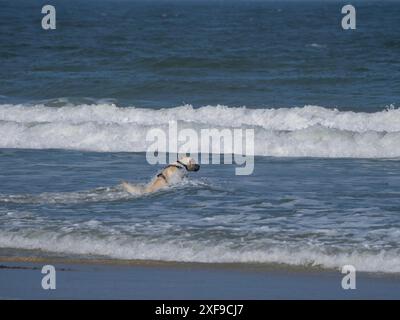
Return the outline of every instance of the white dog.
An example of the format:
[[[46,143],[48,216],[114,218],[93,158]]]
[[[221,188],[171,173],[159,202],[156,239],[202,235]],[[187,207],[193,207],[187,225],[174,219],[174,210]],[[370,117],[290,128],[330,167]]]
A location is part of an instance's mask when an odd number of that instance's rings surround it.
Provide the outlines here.
[[[152,181],[145,186],[133,185],[127,182],[123,181],[122,186],[124,190],[132,194],[136,194],[151,193],[156,191],[169,185],[181,180],[185,176],[187,171],[197,171],[200,169],[200,165],[196,164],[195,160],[190,157],[183,157],[175,162],[170,164],[163,169]]]

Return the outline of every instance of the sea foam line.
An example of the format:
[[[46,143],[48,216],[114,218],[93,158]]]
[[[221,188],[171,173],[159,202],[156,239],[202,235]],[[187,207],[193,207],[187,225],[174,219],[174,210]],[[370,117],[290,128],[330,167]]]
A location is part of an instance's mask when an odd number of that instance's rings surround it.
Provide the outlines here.
[[[146,242],[146,240],[128,239],[123,236],[116,236],[104,238],[69,234],[62,236],[55,232],[39,233],[31,232],[25,236],[6,232],[0,235],[0,247],[20,249],[41,250],[69,255],[102,256],[114,259],[129,260],[147,260],[177,262],[222,263],[249,263],[282,264],[307,267],[319,267],[331,269],[339,269],[344,265],[351,264],[359,271],[371,272],[400,273],[400,260],[398,250],[371,252],[361,252],[356,250],[349,252],[328,253],[319,247],[311,248],[272,247],[263,249],[241,248],[231,249],[228,244],[220,243],[212,246],[199,242],[193,243],[186,241],[182,244],[178,241]]]
[[[22,148],[43,149],[54,148],[108,152],[126,151],[131,152],[145,152],[150,144],[146,139],[146,133],[153,128],[167,129],[169,121],[177,121],[180,128],[190,128],[198,131],[209,128],[253,128],[255,132],[255,154],[263,156],[310,157],[395,158],[400,157],[400,109],[389,109],[374,113],[343,111],[315,106],[306,106],[302,108],[261,109],[231,108],[224,106],[208,106],[197,108],[188,105],[164,109],[120,108],[113,104],[102,104],[50,107],[43,105],[16,105],[6,104],[0,105],[0,148]]]

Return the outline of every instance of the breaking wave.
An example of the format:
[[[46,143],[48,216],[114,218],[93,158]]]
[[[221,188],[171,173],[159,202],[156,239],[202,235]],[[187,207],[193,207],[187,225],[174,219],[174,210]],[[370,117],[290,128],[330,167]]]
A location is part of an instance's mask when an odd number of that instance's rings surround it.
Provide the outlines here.
[[[229,243],[221,241],[217,244],[185,241],[154,241],[136,240],[126,236],[120,235],[109,236],[81,235],[71,233],[62,235],[57,232],[31,231],[20,234],[5,232],[0,235],[0,247],[5,248],[9,247],[21,249],[38,250],[43,250],[55,253],[100,257],[105,257],[124,260],[145,260],[179,262],[218,263],[246,263],[283,264],[295,266],[328,268],[333,269],[340,268],[344,265],[351,264],[359,271],[371,272],[400,273],[400,265],[399,252],[393,249],[374,252],[353,251],[349,252],[330,252],[326,249],[315,247],[294,248],[286,247],[254,248],[248,247],[232,248]],[[88,228],[99,228],[95,223],[88,223]]]
[[[375,113],[344,111],[316,106],[307,106],[300,108],[261,109],[231,108],[224,106],[205,106],[197,109],[189,105],[166,109],[123,108],[107,102],[94,104],[68,105],[61,107],[49,107],[43,104],[31,105],[21,105],[4,104],[0,105],[0,148],[67,149],[107,152],[145,152],[151,143],[146,141],[146,135],[151,128],[161,128],[167,132],[169,121],[178,121],[178,129],[191,128],[200,134],[202,129],[215,129],[251,128],[255,129],[255,155],[266,156],[313,157],[392,158],[400,157],[400,109],[391,108]],[[195,143],[192,150],[198,147]]]

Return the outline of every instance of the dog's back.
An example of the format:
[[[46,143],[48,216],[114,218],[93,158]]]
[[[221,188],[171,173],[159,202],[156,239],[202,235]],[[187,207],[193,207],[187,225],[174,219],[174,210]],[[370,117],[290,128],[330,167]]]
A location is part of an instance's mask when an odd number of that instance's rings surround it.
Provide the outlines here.
[[[126,182],[122,182],[122,186],[124,190],[132,194],[138,194],[149,193],[154,192],[171,184],[179,182],[185,176],[187,171],[198,171],[199,167],[192,158],[188,157],[184,157],[179,160],[171,164],[166,167],[145,187],[137,185],[133,185]]]

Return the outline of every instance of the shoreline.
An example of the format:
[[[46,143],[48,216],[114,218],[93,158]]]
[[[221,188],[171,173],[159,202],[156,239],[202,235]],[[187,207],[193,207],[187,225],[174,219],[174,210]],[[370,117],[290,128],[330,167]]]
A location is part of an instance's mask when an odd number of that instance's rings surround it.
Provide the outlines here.
[[[233,270],[237,270],[253,272],[268,272],[281,271],[297,273],[298,272],[310,273],[329,272],[333,272],[338,271],[335,269],[328,269],[317,266],[311,267],[274,263],[267,264],[263,263],[237,263],[233,262],[229,263],[221,263],[192,262],[174,261],[150,260],[133,259],[127,260],[123,259],[93,258],[84,258],[78,257],[74,258],[56,257],[40,257],[20,256],[16,257],[4,256],[0,256],[0,265],[3,263],[32,263],[37,264],[41,263],[48,264],[71,264],[92,266],[101,265],[99,266],[143,267],[166,268],[189,269]]]
[[[323,267],[317,265],[313,266],[296,265],[292,265],[281,263],[261,263],[251,262],[247,263],[241,262],[224,262],[218,263],[173,261],[151,260],[132,259],[128,260],[122,259],[100,258],[92,258],[74,257],[70,258],[64,257],[58,257],[4,256],[0,256],[0,268],[5,264],[9,263],[45,264],[54,264],[71,265],[117,267],[137,267],[175,269],[214,270],[228,270],[246,272],[257,272],[261,273],[278,272],[292,274],[309,274],[336,273],[340,274],[340,269]],[[400,273],[377,272],[363,271],[357,271],[358,274],[366,275],[370,277],[400,279]]]
[[[175,261],[152,260],[146,259],[120,259],[96,257],[84,258],[86,257],[36,256],[23,255],[17,256],[0,255],[0,269],[5,263],[47,264],[77,265],[88,266],[121,267],[138,267],[174,269],[215,270],[227,270],[245,272],[253,272],[266,273],[273,272],[293,274],[310,274],[333,273],[341,274],[340,268],[335,268],[323,267],[319,265],[294,265],[282,263],[233,262],[197,262]],[[357,271],[357,274],[361,274],[374,278],[387,278],[400,280],[400,273],[396,272],[387,272]]]
[[[357,288],[353,290],[344,290],[341,286],[343,275],[339,271],[313,270],[290,270],[258,268],[241,268],[229,266],[206,266],[197,264],[143,263],[136,261],[129,261],[124,264],[109,263],[105,261],[65,262],[46,259],[38,259],[34,262],[30,259],[8,259],[0,258],[0,299],[144,299],[162,300],[181,299],[185,300],[198,299],[222,300],[227,299],[255,300],[268,299],[400,299],[400,277],[362,273],[357,273]],[[53,264],[56,270],[57,290],[45,290],[41,288],[41,281],[45,275],[40,272],[45,264]]]

